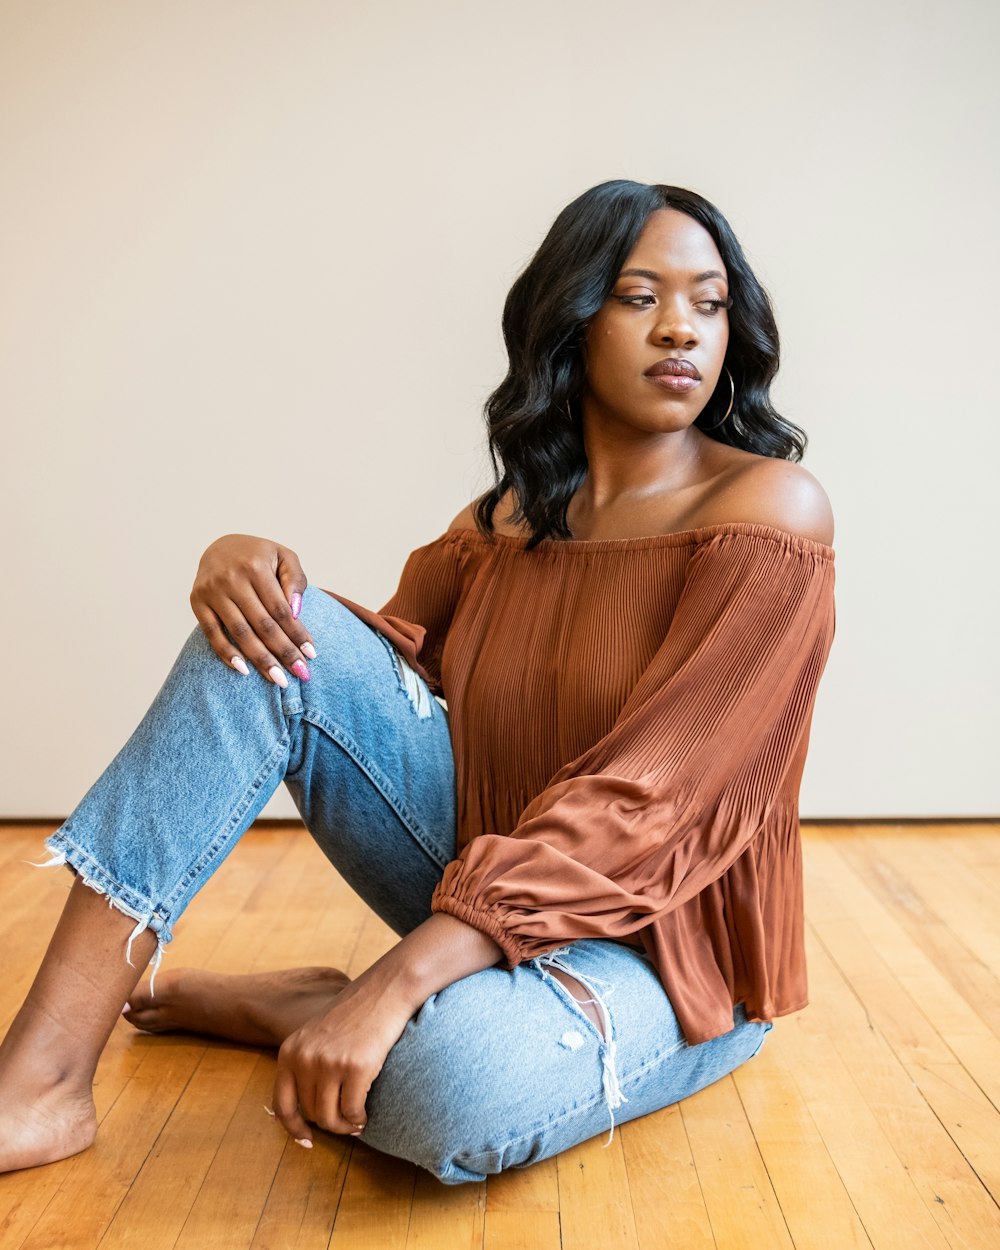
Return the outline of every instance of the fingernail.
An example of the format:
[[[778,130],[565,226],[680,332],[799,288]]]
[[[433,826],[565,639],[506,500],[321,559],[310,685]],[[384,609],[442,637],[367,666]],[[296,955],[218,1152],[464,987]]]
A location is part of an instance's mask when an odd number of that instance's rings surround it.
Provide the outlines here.
[[[249,669],[242,657],[235,655],[230,661],[233,668],[245,676],[249,676]]]
[[[363,1131],[359,1129],[354,1131],[349,1134],[350,1136],[359,1137]]]
[[[280,667],[276,665],[269,669],[268,674],[274,683],[285,689],[288,685],[287,679]]]
[[[301,611],[302,601],[302,595],[295,591],[290,598],[290,608],[293,619],[298,619]]]
[[[317,657],[317,653],[314,647],[311,643],[307,642],[302,644],[300,649],[307,658],[314,661]]]
[[[124,1014],[131,1011],[131,1007],[130,1003],[126,1001],[122,1009],[122,1014]]]
[[[311,1140],[303,1138],[304,1139],[295,1139],[296,1143],[303,1147],[303,1148],[310,1149],[312,1148],[313,1144]]]
[[[310,673],[308,667],[302,660],[295,662],[292,666],[292,671],[302,680],[308,682],[310,679]]]

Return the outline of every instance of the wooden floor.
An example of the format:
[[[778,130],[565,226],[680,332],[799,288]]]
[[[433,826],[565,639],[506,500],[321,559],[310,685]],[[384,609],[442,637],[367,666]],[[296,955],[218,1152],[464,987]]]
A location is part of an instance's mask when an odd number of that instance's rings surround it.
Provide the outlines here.
[[[1,1250],[109,1250],[120,1247],[255,1250],[368,1247],[372,1250],[634,1250],[773,1250],[1000,1248],[1000,825],[949,825],[805,827],[811,1006],[779,1022],[752,1063],[680,1105],[621,1127],[608,1150],[600,1137],[547,1162],[476,1185],[445,1187],[424,1172],[352,1142],[322,1134],[311,1153],[292,1144],[267,1114],[274,1062],[270,1054],[178,1036],[155,1038],[118,1026],[99,1070],[96,1094],[101,1127],[95,1148],[62,1164],[0,1178]],[[339,882],[303,831],[268,828],[249,834],[179,925],[166,959],[231,972],[327,962],[358,973],[385,949],[392,936]],[[0,829],[0,1028],[5,1029],[30,981],[71,879],[65,871],[36,872],[21,861],[38,858],[44,829]]]

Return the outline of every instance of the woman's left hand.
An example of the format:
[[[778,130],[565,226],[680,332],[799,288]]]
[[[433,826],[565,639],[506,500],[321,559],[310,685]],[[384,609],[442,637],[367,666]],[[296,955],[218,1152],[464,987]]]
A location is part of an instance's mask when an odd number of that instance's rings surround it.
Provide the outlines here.
[[[274,1114],[298,1144],[313,1143],[309,1121],[330,1132],[357,1135],[366,1124],[366,1097],[390,1050],[401,1035],[413,1009],[385,991],[375,995],[358,982],[350,983],[338,996],[331,1010],[309,1021],[286,1039],[279,1051],[273,1098]]]

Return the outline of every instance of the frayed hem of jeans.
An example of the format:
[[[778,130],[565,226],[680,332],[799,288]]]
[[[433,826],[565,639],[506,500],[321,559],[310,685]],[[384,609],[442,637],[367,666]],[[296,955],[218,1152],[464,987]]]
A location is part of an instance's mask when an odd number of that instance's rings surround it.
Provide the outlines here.
[[[564,947],[537,957],[533,961],[545,977],[551,981],[579,1007],[583,1001],[598,1005],[603,1023],[604,1036],[602,1040],[602,1088],[610,1119],[610,1130],[605,1149],[612,1144],[615,1125],[614,1111],[628,1101],[621,1088],[617,1070],[617,1051],[611,1018],[605,1000],[595,986],[603,987],[606,997],[614,993],[614,985],[600,978],[586,976],[573,967],[564,954],[570,948]],[[556,968],[576,980],[592,996],[586,1000],[579,1000],[556,978],[547,971],[548,967]]]
[[[135,939],[151,925],[153,913],[146,915],[140,913],[121,900],[114,897],[98,880],[70,861],[65,851],[49,849],[49,860],[39,863],[24,861],[30,866],[42,869],[68,866],[85,886],[107,900],[109,906],[136,922],[125,946],[125,958],[130,967],[135,967],[131,959],[132,947]],[[150,996],[155,996],[154,987],[156,974],[161,964],[166,940],[161,932],[156,932],[156,949],[150,961]]]

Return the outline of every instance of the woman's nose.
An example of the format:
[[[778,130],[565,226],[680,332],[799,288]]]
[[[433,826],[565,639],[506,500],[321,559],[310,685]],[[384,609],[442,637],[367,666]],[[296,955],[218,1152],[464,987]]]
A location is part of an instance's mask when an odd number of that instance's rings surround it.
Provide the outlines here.
[[[653,328],[653,335],[657,342],[692,343],[697,341],[697,334],[689,308],[673,304],[663,304],[661,308],[661,314]]]

